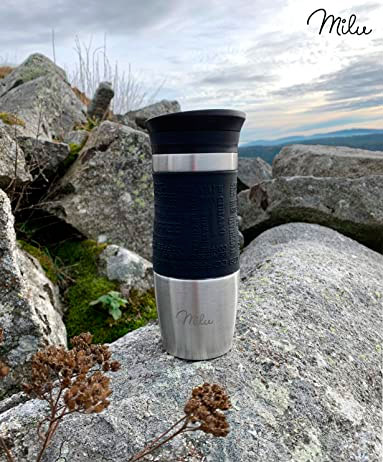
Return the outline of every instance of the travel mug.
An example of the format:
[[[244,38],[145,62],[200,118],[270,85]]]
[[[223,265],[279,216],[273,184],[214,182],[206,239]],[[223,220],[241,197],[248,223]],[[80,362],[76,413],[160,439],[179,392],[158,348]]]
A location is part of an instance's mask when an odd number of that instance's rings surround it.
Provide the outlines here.
[[[152,118],[147,121],[153,153],[154,202],[155,206],[153,238],[153,263],[156,301],[163,344],[168,353],[177,357],[190,360],[204,360],[220,356],[230,350],[234,333],[238,295],[239,275],[239,237],[237,221],[237,181],[238,145],[240,130],[246,117],[243,112],[231,110],[196,110],[169,114]]]

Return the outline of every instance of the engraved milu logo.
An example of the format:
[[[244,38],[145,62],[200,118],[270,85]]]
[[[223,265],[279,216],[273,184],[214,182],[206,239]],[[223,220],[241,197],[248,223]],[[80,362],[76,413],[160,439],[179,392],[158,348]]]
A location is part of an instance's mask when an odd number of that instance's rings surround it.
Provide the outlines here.
[[[205,326],[209,325],[214,324],[214,321],[205,318],[205,314],[203,312],[199,315],[194,315],[183,309],[183,310],[178,311],[176,315],[176,318],[181,320],[182,325],[199,326]]]

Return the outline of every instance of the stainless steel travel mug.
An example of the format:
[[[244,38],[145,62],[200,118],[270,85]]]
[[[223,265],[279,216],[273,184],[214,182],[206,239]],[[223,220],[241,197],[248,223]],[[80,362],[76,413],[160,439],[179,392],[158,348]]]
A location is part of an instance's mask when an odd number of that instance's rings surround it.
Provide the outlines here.
[[[227,352],[231,347],[235,325],[239,278],[239,238],[237,220],[237,184],[238,142],[241,128],[245,119],[245,113],[232,110],[200,110],[169,114],[152,118],[147,121],[152,146],[155,213],[153,237],[153,263],[156,301],[163,343],[166,350],[174,356],[190,360],[202,360],[217,357]]]

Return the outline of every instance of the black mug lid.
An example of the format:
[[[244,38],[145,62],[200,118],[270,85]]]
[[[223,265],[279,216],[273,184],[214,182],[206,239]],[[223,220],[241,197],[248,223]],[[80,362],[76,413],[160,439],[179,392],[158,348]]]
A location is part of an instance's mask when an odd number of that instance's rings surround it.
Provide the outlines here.
[[[146,121],[146,125],[149,131],[152,147],[153,154],[183,153],[204,152],[237,152],[240,132],[246,117],[245,113],[237,110],[219,109],[210,109],[208,110],[199,110],[179,112],[154,117]]]

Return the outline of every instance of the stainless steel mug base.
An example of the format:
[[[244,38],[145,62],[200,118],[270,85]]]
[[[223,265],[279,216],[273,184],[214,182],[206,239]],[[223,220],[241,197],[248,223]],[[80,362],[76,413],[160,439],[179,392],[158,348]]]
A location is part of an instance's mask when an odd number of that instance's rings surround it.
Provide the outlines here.
[[[227,276],[209,279],[191,280],[166,277],[154,272],[155,293],[160,326],[164,348],[172,355],[186,360],[202,360],[211,359],[223,355],[231,349],[234,331],[238,298],[239,271]]]

